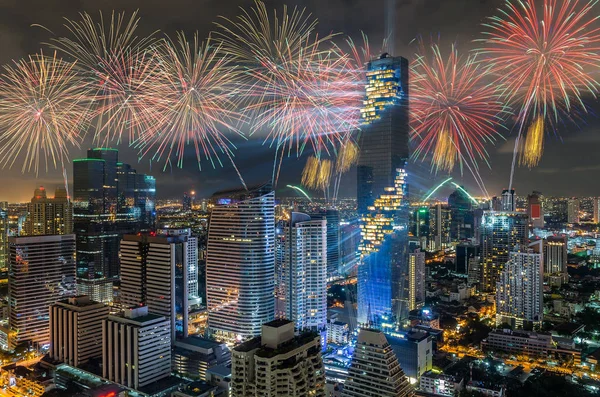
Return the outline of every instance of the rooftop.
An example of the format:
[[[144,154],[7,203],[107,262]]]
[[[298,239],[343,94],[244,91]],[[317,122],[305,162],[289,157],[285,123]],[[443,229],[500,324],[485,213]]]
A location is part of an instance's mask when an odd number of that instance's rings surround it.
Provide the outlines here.
[[[274,320],[269,322],[262,325],[274,328],[278,328],[288,324],[292,323],[292,321],[285,319],[276,319]]]

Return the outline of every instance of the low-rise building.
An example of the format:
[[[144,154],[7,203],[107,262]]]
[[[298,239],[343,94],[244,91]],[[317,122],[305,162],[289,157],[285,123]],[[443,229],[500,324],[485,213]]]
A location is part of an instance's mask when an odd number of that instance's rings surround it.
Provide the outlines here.
[[[467,391],[479,393],[485,396],[490,397],[505,397],[505,388],[502,386],[480,381],[469,381],[466,387]]]
[[[229,364],[231,360],[231,354],[226,344],[195,336],[192,336],[173,342],[172,359],[172,370],[181,375],[193,379],[206,380],[206,372],[210,367]]]
[[[344,345],[348,344],[349,340],[350,331],[349,330],[349,325],[346,323],[338,321],[330,321],[327,325],[327,343],[333,343],[339,345]]]
[[[421,375],[419,387],[419,390],[423,392],[438,396],[455,396],[464,386],[464,381],[462,378],[458,379],[451,375],[429,371],[428,371]]]

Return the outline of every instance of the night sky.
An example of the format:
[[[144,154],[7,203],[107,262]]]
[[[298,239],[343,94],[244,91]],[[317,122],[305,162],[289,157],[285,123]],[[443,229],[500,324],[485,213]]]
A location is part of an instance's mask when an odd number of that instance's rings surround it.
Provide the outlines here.
[[[52,35],[34,24],[42,25],[59,35],[64,33],[62,17],[78,19],[78,12],[86,11],[97,17],[100,10],[108,16],[112,10],[130,12],[138,9],[141,18],[139,34],[147,34],[155,30],[171,35],[179,30],[207,37],[219,15],[233,18],[239,13],[238,6],[249,7],[254,3],[250,0],[12,0],[0,0],[0,62],[4,64],[38,51]],[[599,173],[600,121],[596,115],[588,114],[579,126],[571,124],[559,126],[558,135],[547,136],[544,156],[539,166],[533,169],[519,168],[516,173],[514,187],[520,195],[537,189],[547,195],[577,196],[600,195]],[[395,54],[411,58],[415,49],[410,42],[417,36],[440,35],[442,45],[449,46],[453,41],[465,51],[475,47],[472,40],[480,37],[481,23],[503,5],[503,0],[397,0]],[[343,32],[359,40],[361,30],[366,33],[375,48],[384,36],[385,0],[288,0],[287,5],[304,7],[319,19],[320,33]],[[153,174],[157,179],[157,193],[160,198],[177,197],[187,190],[196,190],[199,196],[208,196],[216,190],[238,185],[237,177],[230,165],[224,162],[224,168],[198,170],[193,151],[185,158],[185,169],[169,168],[163,172],[163,164],[152,164],[152,170],[147,158],[138,163],[136,152],[121,144],[120,160],[133,165],[139,171]],[[61,172],[52,170],[47,174],[22,174],[18,161],[13,170],[0,170],[0,200],[23,201],[30,199],[36,185],[44,185],[51,189],[63,183]],[[264,137],[254,135],[246,142],[234,139],[238,146],[236,162],[248,184],[264,181],[271,175],[273,150],[262,144]],[[507,139],[489,147],[491,169],[482,163],[481,173],[490,194],[496,194],[508,184],[515,131],[503,133]],[[409,168],[411,192],[429,188],[446,176],[431,174],[428,163],[410,163]],[[299,184],[300,174],[306,158],[307,153],[301,159],[289,158],[284,163],[278,189],[278,194],[291,195],[295,193],[283,187],[288,183]],[[345,175],[341,196],[355,196],[355,172]],[[480,193],[467,170],[463,176],[457,171],[453,176],[475,195]],[[89,140],[83,143],[81,150],[72,149],[72,158],[81,157],[92,144]],[[284,3],[280,1],[267,1],[269,8],[281,8]],[[594,100],[587,103],[592,109],[600,107]],[[445,190],[440,195],[447,195],[451,191]]]

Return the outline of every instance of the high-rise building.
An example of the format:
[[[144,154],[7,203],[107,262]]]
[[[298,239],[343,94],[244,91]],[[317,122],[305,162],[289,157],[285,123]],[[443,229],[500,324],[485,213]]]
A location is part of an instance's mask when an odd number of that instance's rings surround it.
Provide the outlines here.
[[[403,294],[408,296],[408,310],[413,310],[422,307],[425,301],[425,253],[418,249],[409,253],[408,268],[408,294]]]
[[[86,158],[73,160],[73,185],[74,231],[77,236],[77,270],[79,294],[90,296],[94,301],[113,302],[113,282],[119,278],[119,245],[122,235],[153,229],[155,221],[154,203],[156,191],[154,177],[139,174],[127,164],[118,161],[118,151],[114,149],[97,148],[88,150]]]
[[[568,217],[567,222],[570,223],[579,223],[580,202],[578,198],[570,198],[568,201]]]
[[[361,329],[357,341],[348,375],[341,397],[404,397],[414,395],[413,390],[408,381],[389,342],[381,331],[370,329]]]
[[[330,278],[339,275],[341,250],[341,240],[340,222],[339,211],[333,209],[329,209],[321,213],[312,215],[310,216],[316,219],[320,217],[327,220],[327,278]]]
[[[111,315],[104,319],[102,325],[102,363],[103,377],[111,381],[136,390],[169,376],[171,372],[171,350],[170,321],[164,317],[149,313],[147,307],[142,306],[124,310],[123,314],[118,316]]]
[[[452,213],[449,207],[446,205],[439,203],[429,209],[429,218],[430,224],[429,228],[430,238],[429,237],[430,250],[437,251],[450,247],[451,243],[451,231]]]
[[[469,265],[471,260],[476,257],[479,257],[480,253],[480,246],[477,244],[473,244],[468,242],[457,244],[455,251],[455,266],[454,271],[456,274],[460,274],[467,275],[470,269]]]
[[[543,243],[543,266],[544,280],[550,284],[560,286],[564,281],[564,283],[568,282],[567,259],[568,248],[567,243],[568,237],[563,235],[564,236],[549,236]]]
[[[515,251],[510,253],[510,260],[505,264],[498,281],[496,291],[496,320],[497,326],[507,322],[513,328],[526,326],[526,324],[537,325],[541,324],[543,313],[543,276],[542,241],[540,240],[526,246],[517,247]]]
[[[409,91],[409,63],[407,59],[400,57],[393,57],[386,53],[379,58],[368,63],[367,70],[366,96],[364,102],[364,106],[361,110],[361,116],[364,126],[359,144],[360,148],[360,156],[357,168],[357,205],[359,214],[365,214],[379,196],[385,194],[385,189],[394,185],[397,168],[403,168],[410,155],[408,146],[409,126],[409,109],[408,105]]]
[[[89,359],[102,357],[102,321],[109,316],[109,308],[104,303],[90,301],[89,297],[79,296],[59,301],[50,306],[50,341],[51,345],[49,353],[50,357],[54,359],[76,367],[89,361]]]
[[[469,239],[473,237],[474,227],[473,210],[472,212],[473,201],[463,187],[458,187],[448,198],[448,207],[450,210],[450,240],[454,242]]]
[[[275,312],[274,287],[275,265],[275,238],[274,193],[269,183],[249,190],[235,190],[216,193],[213,197],[215,204],[210,217],[208,233],[206,267],[206,279],[207,301],[209,315],[208,322],[209,331],[216,339],[231,342],[240,341],[260,335],[262,324],[273,320]]]
[[[528,207],[529,223],[532,228],[543,229],[544,227],[544,218],[543,201],[543,197],[541,193],[533,190],[532,194],[528,195]]]
[[[54,304],[58,301],[75,295],[75,235],[49,235],[45,236],[17,237],[9,237],[10,260],[9,265],[9,345],[13,348],[23,342],[37,343],[41,345],[49,343],[49,306]]]
[[[121,303],[123,307],[146,306],[151,313],[163,316],[170,321],[170,328],[172,339],[188,337],[188,323],[190,307],[199,303],[197,266],[198,268],[197,239],[191,235],[190,229],[165,229],[152,234],[124,235],[121,244]]]
[[[593,222],[596,223],[600,223],[600,197],[594,197],[593,200]]]
[[[509,253],[516,247],[527,243],[528,233],[528,217],[527,213],[517,212],[507,212],[485,211],[483,217],[481,233],[481,276],[480,289],[483,291],[493,291],[495,287],[500,273],[504,265],[509,259]]]
[[[8,202],[0,202],[0,272],[7,272],[8,268],[9,258],[8,239],[10,232],[9,219]]]
[[[516,211],[516,201],[515,190],[513,189],[509,190],[505,188],[502,192],[501,201],[501,211],[509,212],[513,212]]]
[[[285,317],[293,321],[298,329],[320,331],[326,329],[327,319],[327,228],[325,219],[314,219],[303,213],[292,212],[289,221],[285,226],[285,232],[281,283],[282,283],[285,302]]]
[[[33,198],[27,206],[28,214],[27,220],[25,226],[25,234],[29,236],[42,235],[47,235],[70,234],[73,232],[73,210],[72,205],[65,189],[60,187],[56,189],[54,198],[47,197],[46,189],[41,185],[39,188],[35,189]]]
[[[294,336],[294,323],[288,320],[280,319],[264,324],[261,335],[235,347],[232,352],[231,381],[231,389],[230,396],[235,397],[254,397],[305,396],[325,397],[325,372],[321,355],[321,339],[317,333],[307,332]]]
[[[406,298],[401,295],[406,290],[402,284],[408,271],[408,220],[406,174],[405,169],[397,169],[395,182],[393,186],[386,188],[385,193],[380,196],[361,219],[361,242],[359,249],[361,256],[361,260],[358,266],[358,323],[377,323],[382,316],[388,316],[392,314],[392,301],[399,302]],[[400,309],[403,305],[396,305],[396,309]]]
[[[184,192],[182,202],[182,210],[185,211],[191,211],[192,207],[193,198],[191,194],[188,194],[188,192]]]
[[[412,232],[413,236],[417,239],[419,248],[426,249],[428,248],[427,240],[428,241],[430,234],[429,225],[430,227],[430,210],[428,206],[420,207],[413,212],[413,221]]]
[[[423,373],[433,368],[433,337],[423,330],[411,329],[410,331],[402,332],[395,332],[385,335],[392,348],[404,373],[408,378],[411,384],[415,384]]]

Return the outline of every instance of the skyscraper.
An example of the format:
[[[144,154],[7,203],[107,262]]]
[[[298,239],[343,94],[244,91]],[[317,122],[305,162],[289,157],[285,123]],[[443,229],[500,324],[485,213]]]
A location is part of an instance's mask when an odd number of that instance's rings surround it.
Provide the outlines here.
[[[149,312],[163,316],[170,321],[171,336],[173,340],[177,337],[184,338],[188,336],[188,321],[190,306],[199,302],[198,288],[197,257],[197,249],[198,245],[196,237],[192,237],[189,229],[167,229],[151,235],[142,234],[134,235],[124,235],[121,244],[121,302],[124,307],[147,306]]]
[[[528,235],[528,217],[527,213],[517,212],[507,212],[485,211],[483,217],[481,233],[481,276],[480,289],[483,291],[494,291],[498,277],[504,265],[509,259],[509,253],[516,247],[527,243]]]
[[[283,254],[282,277],[280,281],[283,286],[286,307],[285,312],[285,317],[294,322],[297,328],[318,331],[325,329],[327,322],[327,228],[325,219],[314,219],[303,213],[292,212],[289,221],[285,227],[285,236]]]
[[[294,323],[288,320],[280,319],[264,324],[261,335],[234,348],[232,352],[231,381],[231,397],[257,397],[304,396],[325,397],[325,372],[321,355],[321,341],[318,334],[311,332],[303,332],[296,336],[294,332]]]
[[[473,202],[464,189],[461,187],[455,190],[448,198],[448,206],[450,210],[450,240],[454,242],[469,239],[473,237],[474,227],[473,212],[472,210]]]
[[[69,234],[73,233],[73,210],[72,205],[65,189],[60,187],[56,189],[54,198],[47,197],[46,189],[41,186],[35,190],[34,195],[27,207],[28,211],[28,215],[25,227],[25,234],[29,236],[42,235]]]
[[[8,203],[4,202],[0,202],[0,272],[6,272],[8,269],[9,258],[8,239],[10,230],[9,223]]]
[[[74,213],[74,231],[77,236],[77,269],[79,294],[90,296],[95,301],[112,302],[112,284],[119,276],[119,243],[122,235],[154,228],[155,218],[154,203],[156,191],[154,177],[139,174],[127,164],[118,161],[118,151],[114,149],[97,148],[88,150],[86,159],[73,159]]]
[[[275,306],[274,295],[275,228],[274,209],[274,193],[269,183],[249,190],[235,190],[216,193],[213,197],[215,204],[210,217],[207,244],[206,277],[207,301],[209,314],[208,325],[210,333],[218,339],[232,343],[260,335],[262,325],[274,319]]]
[[[514,189],[508,190],[509,189],[504,189],[502,193],[501,200],[501,211],[513,212],[516,211],[516,204],[515,191]]]
[[[342,397],[405,397],[413,395],[413,390],[398,361],[395,354],[382,331],[370,329],[361,329],[359,334],[358,339],[342,394]]]
[[[570,198],[568,201],[568,217],[567,222],[570,223],[579,223],[580,202],[578,198]]]
[[[449,247],[451,242],[451,230],[452,214],[450,208],[446,205],[439,203],[429,209],[429,219],[430,223],[429,230],[430,236],[429,241],[431,250],[438,251]]]
[[[425,253],[418,249],[413,252],[409,252],[408,281],[408,306],[408,310],[413,310],[423,306],[425,301]]]
[[[9,267],[9,344],[12,349],[19,344],[25,342],[44,344],[49,343],[49,306],[54,304],[58,301],[75,295],[75,235],[48,235],[46,236],[18,237],[9,237],[10,262]]]
[[[339,211],[333,209],[329,209],[321,213],[310,216],[314,218],[320,217],[327,220],[327,278],[333,277],[339,275],[341,252],[341,239],[340,222]]]
[[[373,60],[367,64],[367,78],[366,95],[361,113],[362,120],[364,125],[359,144],[360,148],[360,156],[357,168],[357,205],[359,214],[364,214],[379,196],[383,194],[386,188],[393,186],[397,168],[403,168],[410,155],[408,146],[409,126],[409,109],[408,105],[409,91],[409,64],[407,59],[400,57],[393,57],[386,53],[382,55],[379,59]]]
[[[498,280],[496,292],[496,324],[508,323],[512,327],[522,327],[527,324],[540,325],[542,320],[543,312],[543,276],[542,241],[540,240],[527,246],[517,247],[510,255],[510,259],[505,265]]]
[[[532,228],[544,229],[544,214],[542,200],[542,193],[533,190],[532,194],[528,195],[528,208],[529,222]]]
[[[568,282],[567,259],[568,248],[567,245],[568,236],[549,236],[543,243],[543,266],[544,280],[548,282],[551,285],[559,285]]]
[[[594,197],[593,200],[593,222],[596,223],[600,223],[600,198],[598,197]]]
[[[398,302],[404,299],[401,295],[404,290],[401,285],[408,270],[407,266],[408,258],[408,216],[406,188],[406,171],[401,168],[396,170],[396,177],[394,185],[386,188],[384,194],[380,195],[373,205],[369,207],[368,213],[361,218],[361,243],[359,247],[361,258],[358,268],[358,323],[375,323],[383,316],[388,316],[392,314],[392,300]]]

